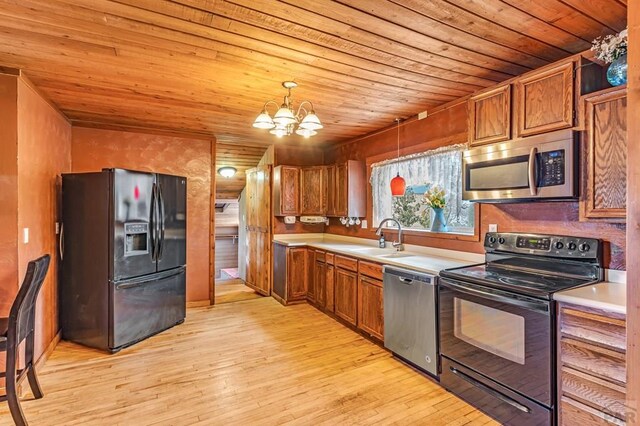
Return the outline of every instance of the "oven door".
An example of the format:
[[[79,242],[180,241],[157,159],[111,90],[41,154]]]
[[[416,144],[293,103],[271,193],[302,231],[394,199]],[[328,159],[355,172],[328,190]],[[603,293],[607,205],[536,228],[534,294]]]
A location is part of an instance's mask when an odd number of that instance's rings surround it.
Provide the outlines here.
[[[551,407],[554,396],[553,387],[553,308],[550,302],[441,277],[439,284],[440,342],[442,355],[516,392]]]
[[[463,199],[467,200],[491,202],[503,202],[544,198],[555,199],[575,198],[577,194],[577,182],[576,141],[571,130],[565,130],[544,135],[485,146],[465,151],[463,155]]]

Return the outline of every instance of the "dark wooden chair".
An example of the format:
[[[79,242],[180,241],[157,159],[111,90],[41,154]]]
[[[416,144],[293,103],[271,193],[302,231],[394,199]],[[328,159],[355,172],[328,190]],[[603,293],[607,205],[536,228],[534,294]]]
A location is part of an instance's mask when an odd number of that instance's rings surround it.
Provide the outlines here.
[[[7,401],[15,424],[19,426],[27,425],[18,397],[17,390],[20,383],[26,376],[35,398],[39,399],[44,396],[39,384],[34,367],[34,336],[35,308],[37,297],[48,271],[51,256],[47,254],[33,261],[29,262],[25,277],[10,311],[9,318],[0,318],[0,352],[6,352],[6,368],[4,373],[0,373],[0,377],[5,377],[6,395],[0,396],[0,401]],[[19,370],[18,363],[19,345],[25,340],[25,351],[24,368]]]

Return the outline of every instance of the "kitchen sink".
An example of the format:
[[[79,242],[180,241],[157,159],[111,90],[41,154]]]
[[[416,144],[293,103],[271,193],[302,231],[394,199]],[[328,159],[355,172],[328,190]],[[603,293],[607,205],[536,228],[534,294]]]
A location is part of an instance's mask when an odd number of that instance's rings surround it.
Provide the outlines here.
[[[395,252],[395,253],[384,255],[383,255],[379,257],[388,258],[401,258],[412,257],[416,255],[405,253],[399,252]]]

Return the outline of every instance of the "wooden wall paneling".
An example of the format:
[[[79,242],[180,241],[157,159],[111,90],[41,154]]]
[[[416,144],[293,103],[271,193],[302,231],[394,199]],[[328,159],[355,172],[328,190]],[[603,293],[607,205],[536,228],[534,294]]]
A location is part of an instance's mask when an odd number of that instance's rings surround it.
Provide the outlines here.
[[[627,174],[626,168],[627,146],[627,108],[626,87],[611,89],[584,97],[586,130],[583,134],[584,139],[583,162],[583,183],[584,193],[581,205],[581,218],[585,220],[594,219],[611,219],[621,221],[626,220]]]
[[[211,157],[210,166],[210,180],[209,203],[210,218],[209,223],[209,305],[215,305],[215,280],[219,273],[216,270],[216,219],[215,207],[217,190],[217,178],[216,165],[217,151],[216,140],[212,139],[210,142],[210,153]],[[235,267],[238,267],[238,253],[236,245],[235,256]]]
[[[195,132],[206,135],[215,134],[219,142],[236,143],[251,140],[265,145],[273,142],[271,135],[248,126],[266,99],[274,98],[280,82],[294,74],[300,86],[295,95],[315,100],[322,121],[336,123],[322,130],[327,141],[344,141],[378,129],[398,116],[407,116],[427,107],[432,108],[587,48],[592,37],[624,27],[625,4],[618,0],[562,3],[555,0],[544,0],[529,4],[489,0],[481,6],[471,2],[455,4],[441,0],[427,3],[386,1],[372,6],[361,0],[337,3],[326,0],[265,4],[242,0],[207,4],[194,0],[168,2],[121,0],[116,2],[27,0],[3,5],[0,62],[25,69],[59,108],[75,122]],[[345,103],[345,90],[353,96]],[[512,27],[513,22],[520,23],[517,31]],[[297,135],[288,139],[302,141]],[[609,27],[602,29],[604,19]]]
[[[517,120],[516,137],[528,136],[549,131],[572,127],[574,122],[574,61],[567,61],[517,79],[515,83],[516,114]]]
[[[511,83],[506,85],[498,86],[488,91],[471,96],[469,100],[469,143],[472,145],[477,145],[502,141],[507,140],[511,138]]]
[[[627,167],[627,174],[627,275],[627,358],[634,361],[628,363],[627,378],[627,403],[628,409],[627,424],[631,426],[640,425],[640,365],[637,361],[640,357],[640,167]],[[627,134],[628,138],[627,153],[627,163],[634,165],[640,164],[640,122],[637,118],[637,113],[640,109],[640,2],[630,1],[628,7],[628,47],[628,69]]]

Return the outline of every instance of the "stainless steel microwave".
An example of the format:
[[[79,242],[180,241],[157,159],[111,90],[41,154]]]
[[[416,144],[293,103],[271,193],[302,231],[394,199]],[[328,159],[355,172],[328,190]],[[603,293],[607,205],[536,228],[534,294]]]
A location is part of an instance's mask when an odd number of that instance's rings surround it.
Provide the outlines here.
[[[570,130],[562,130],[541,135],[507,141],[479,147],[468,150],[463,153],[463,199],[466,200],[495,203],[501,202],[544,201],[577,199],[578,195],[578,170],[579,156],[577,132]]]

